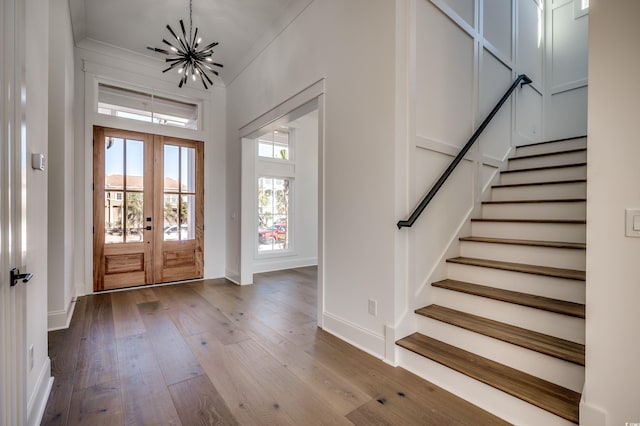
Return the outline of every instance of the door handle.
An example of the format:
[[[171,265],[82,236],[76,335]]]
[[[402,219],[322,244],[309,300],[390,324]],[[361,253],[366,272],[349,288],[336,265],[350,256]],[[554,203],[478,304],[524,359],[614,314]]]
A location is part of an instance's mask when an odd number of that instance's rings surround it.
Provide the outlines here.
[[[10,286],[12,287],[17,285],[18,284],[18,280],[22,280],[22,282],[27,283],[33,276],[33,274],[29,273],[25,273],[21,274],[19,270],[16,268],[14,268],[10,270]]]
[[[152,230],[152,226],[146,226],[146,228],[145,229],[149,231]]]

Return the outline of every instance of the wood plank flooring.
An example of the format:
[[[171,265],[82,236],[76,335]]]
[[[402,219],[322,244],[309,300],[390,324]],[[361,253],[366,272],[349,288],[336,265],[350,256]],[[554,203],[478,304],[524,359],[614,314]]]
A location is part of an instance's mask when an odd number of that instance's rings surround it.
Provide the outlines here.
[[[49,333],[49,350],[55,380],[42,425],[272,425],[330,424],[387,425],[502,425],[507,423],[400,368],[394,368],[316,327],[316,268],[311,267],[256,275],[256,285],[241,287],[222,279],[93,295],[79,298],[69,329]]]

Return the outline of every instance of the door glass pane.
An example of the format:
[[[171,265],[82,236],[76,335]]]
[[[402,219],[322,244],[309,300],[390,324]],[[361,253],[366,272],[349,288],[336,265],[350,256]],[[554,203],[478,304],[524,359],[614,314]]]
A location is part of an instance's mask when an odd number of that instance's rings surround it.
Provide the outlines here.
[[[143,193],[139,192],[129,192],[125,194],[126,202],[126,233],[125,242],[141,242],[143,239]]]
[[[180,216],[180,239],[183,240],[195,239],[195,195],[181,195]]]
[[[124,139],[108,137],[105,140],[105,189],[123,189],[124,187],[123,179],[124,169]]]
[[[178,201],[179,194],[164,194],[164,237],[164,241],[178,240],[179,236],[178,232],[179,226]]]
[[[124,240],[122,223],[123,199],[124,192],[114,191],[105,191],[105,213],[104,217],[105,229],[105,244],[122,243]]]
[[[182,192],[186,192],[195,193],[195,148],[181,147],[181,181],[180,183]]]
[[[144,175],[144,145],[143,141],[137,140],[126,140],[126,190],[136,190],[140,191],[144,189],[144,183],[143,179]]]
[[[172,145],[164,145],[164,191],[179,191],[179,147]]]
[[[289,230],[288,226],[289,220],[290,192],[291,180],[265,177],[259,177],[258,182],[258,227],[257,231],[258,245],[258,250],[261,252],[265,251],[282,250],[289,248]]]

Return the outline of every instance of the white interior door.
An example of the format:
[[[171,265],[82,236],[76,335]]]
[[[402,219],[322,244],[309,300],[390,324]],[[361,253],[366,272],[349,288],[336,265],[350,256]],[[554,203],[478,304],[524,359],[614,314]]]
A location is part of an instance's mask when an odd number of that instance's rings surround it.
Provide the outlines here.
[[[25,234],[22,227],[25,210],[23,204],[26,199],[26,188],[23,181],[25,174],[25,148],[21,142],[25,140],[24,107],[20,94],[24,80],[24,37],[24,2],[13,0],[0,0],[0,97],[0,360],[0,424],[15,425],[26,424],[26,370],[25,366],[26,314],[26,292],[24,284],[11,287],[9,276],[9,269],[23,264],[24,253],[26,248],[23,242]]]

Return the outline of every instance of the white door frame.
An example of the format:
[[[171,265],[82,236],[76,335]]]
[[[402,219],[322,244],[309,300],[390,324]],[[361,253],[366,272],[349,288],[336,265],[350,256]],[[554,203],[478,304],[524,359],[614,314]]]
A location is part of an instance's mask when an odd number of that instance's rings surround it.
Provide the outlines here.
[[[0,423],[4,424],[21,425],[26,423],[27,416],[26,391],[25,345],[26,337],[26,293],[24,285],[10,286],[9,269],[24,264],[25,211],[26,191],[24,184],[26,163],[25,143],[26,137],[24,93],[25,73],[24,67],[25,61],[25,6],[22,0],[0,0],[0,85],[0,168],[0,349],[0,375],[3,379],[0,385]]]
[[[317,300],[318,298],[317,321],[319,327],[323,327],[324,290],[324,153],[324,109],[325,79],[322,78],[239,129],[239,138],[241,142],[241,168],[242,172],[241,193],[240,285],[253,284],[253,268],[254,248],[256,232],[255,227],[255,209],[250,206],[255,206],[255,174],[254,170],[255,156],[255,145],[254,140],[260,130],[266,127],[290,121],[290,114],[301,107],[312,102],[317,102],[318,118],[318,253]]]

